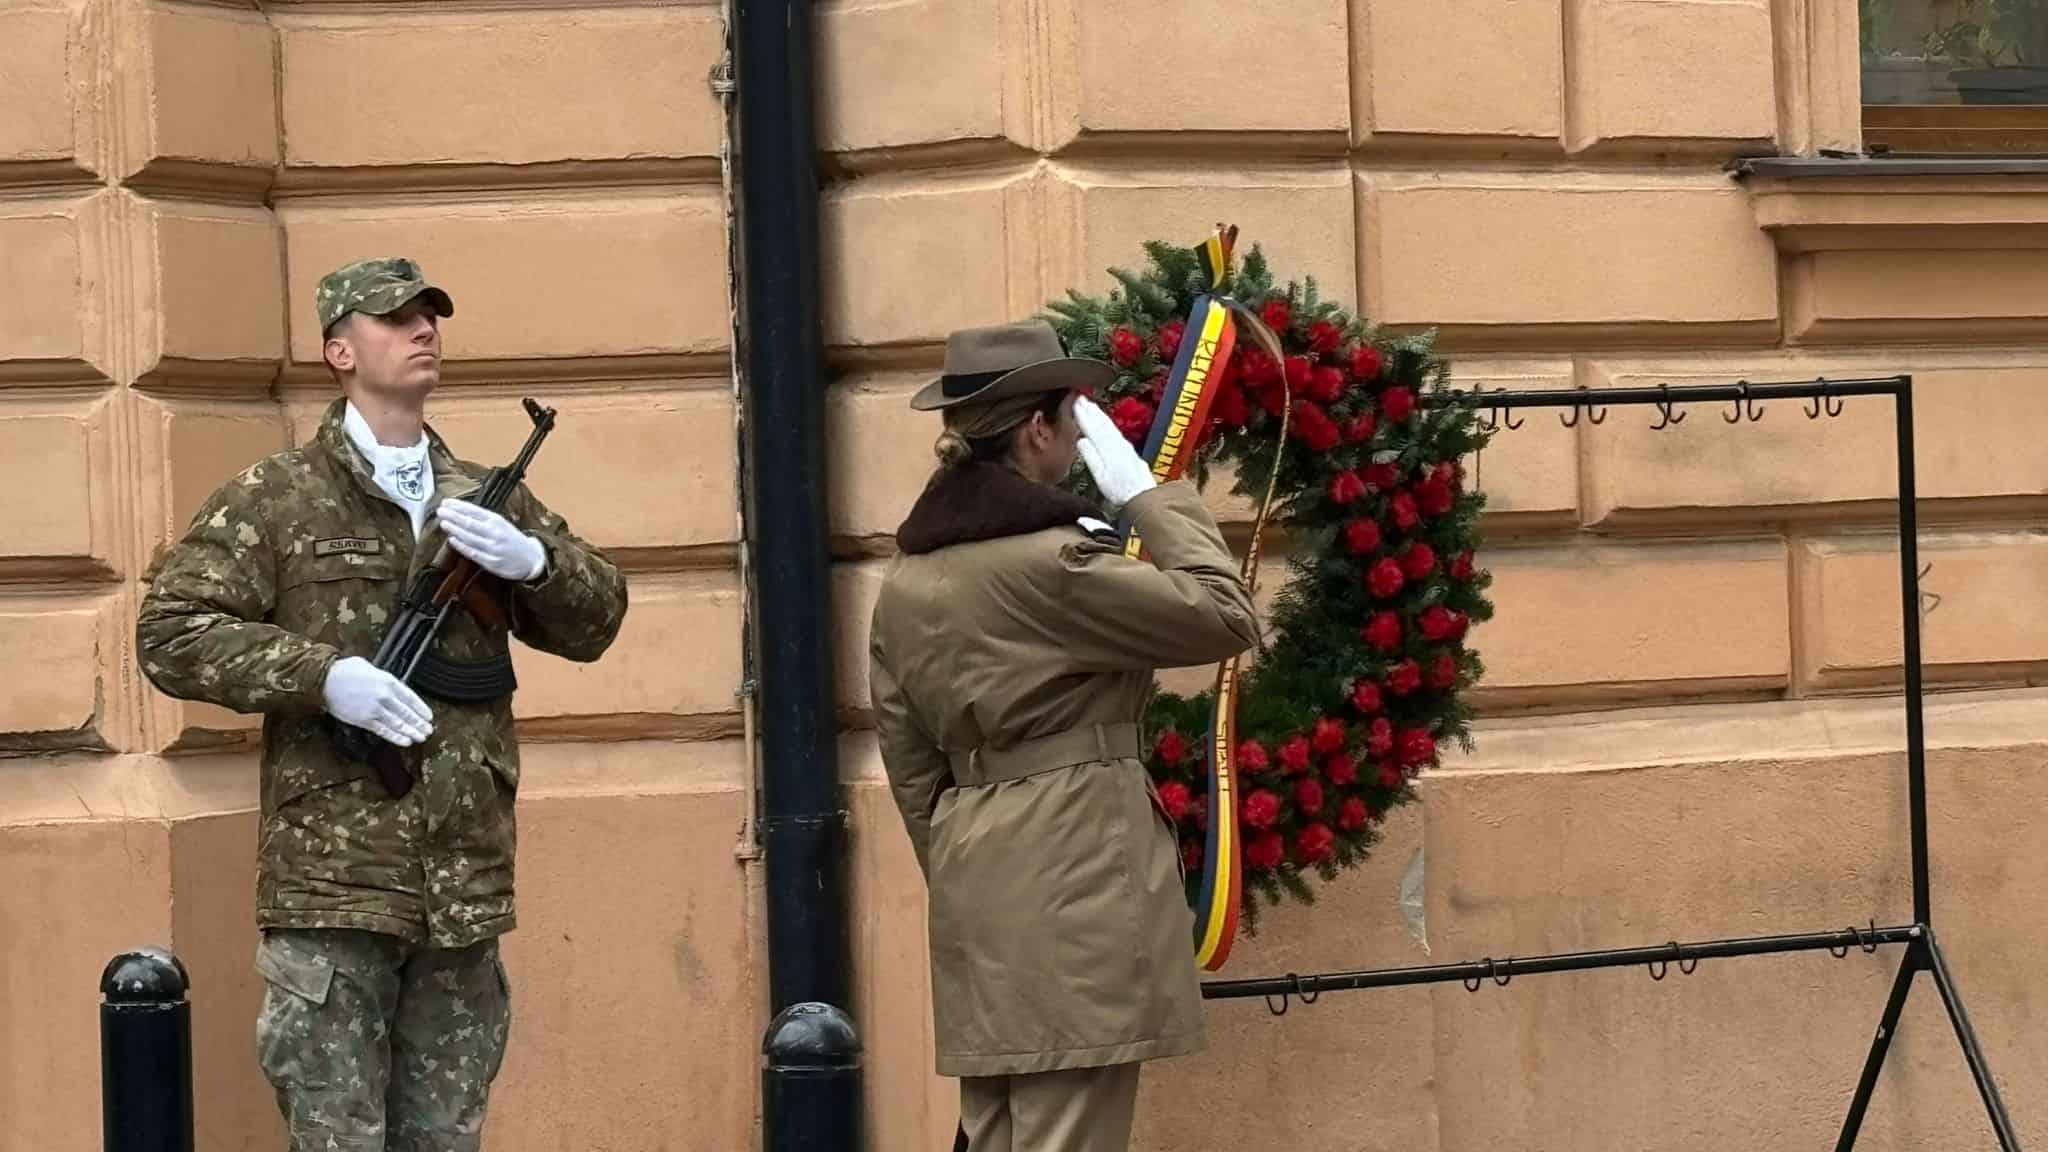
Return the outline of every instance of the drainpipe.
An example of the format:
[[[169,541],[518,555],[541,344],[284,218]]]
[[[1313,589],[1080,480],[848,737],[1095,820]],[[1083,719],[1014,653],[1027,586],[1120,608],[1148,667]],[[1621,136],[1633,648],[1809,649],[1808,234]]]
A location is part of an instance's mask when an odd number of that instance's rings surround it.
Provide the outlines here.
[[[852,1152],[859,1147],[859,1044],[849,1016],[848,946],[842,862],[847,831],[837,765],[824,442],[825,379],[818,297],[818,180],[813,129],[811,0],[732,0],[728,34],[732,41],[740,276],[743,445],[748,461],[742,475],[748,540],[761,782],[759,827],[765,858],[771,1025],[763,1045],[763,1144],[770,1151]]]

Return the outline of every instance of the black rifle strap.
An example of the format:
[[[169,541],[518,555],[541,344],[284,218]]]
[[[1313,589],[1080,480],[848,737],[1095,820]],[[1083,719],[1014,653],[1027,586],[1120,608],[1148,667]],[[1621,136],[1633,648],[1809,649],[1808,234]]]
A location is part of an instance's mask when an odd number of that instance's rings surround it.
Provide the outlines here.
[[[431,648],[422,654],[409,680],[410,684],[420,690],[446,700],[467,703],[490,701],[511,693],[517,686],[513,663],[509,654],[481,661],[459,663],[442,657]]]

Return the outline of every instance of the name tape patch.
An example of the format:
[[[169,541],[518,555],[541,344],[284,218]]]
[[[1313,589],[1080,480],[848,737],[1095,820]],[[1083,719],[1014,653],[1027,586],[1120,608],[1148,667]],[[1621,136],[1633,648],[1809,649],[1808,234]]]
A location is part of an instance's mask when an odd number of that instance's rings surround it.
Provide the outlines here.
[[[342,537],[314,541],[313,549],[315,557],[322,557],[341,554],[358,555],[372,555],[382,553],[384,542],[380,537],[360,538]]]

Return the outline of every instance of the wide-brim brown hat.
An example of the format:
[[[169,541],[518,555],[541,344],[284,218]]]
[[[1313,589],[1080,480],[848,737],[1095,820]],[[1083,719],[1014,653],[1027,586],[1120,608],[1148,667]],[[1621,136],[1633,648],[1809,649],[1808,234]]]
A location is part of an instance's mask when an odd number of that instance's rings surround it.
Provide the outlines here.
[[[948,336],[942,374],[919,391],[910,404],[916,411],[940,410],[975,401],[988,401],[1023,394],[1072,390],[1092,396],[1115,379],[1116,369],[1104,361],[1066,355],[1054,329],[1042,319],[1018,323],[958,330]]]

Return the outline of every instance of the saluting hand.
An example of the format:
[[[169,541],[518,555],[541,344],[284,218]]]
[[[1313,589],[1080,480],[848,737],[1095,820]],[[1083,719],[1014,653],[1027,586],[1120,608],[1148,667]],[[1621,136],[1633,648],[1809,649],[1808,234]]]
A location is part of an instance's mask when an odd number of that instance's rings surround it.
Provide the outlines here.
[[[437,506],[437,519],[455,550],[495,576],[516,583],[532,580],[544,572],[546,555],[542,544],[498,513],[465,501],[449,499]]]
[[[1093,401],[1084,396],[1075,400],[1074,413],[1083,437],[1078,444],[1078,453],[1111,507],[1112,514],[1138,494],[1155,486],[1156,482],[1150,469],[1115,424]]]

